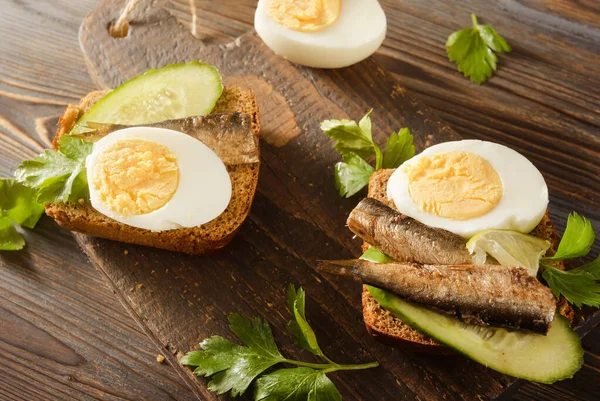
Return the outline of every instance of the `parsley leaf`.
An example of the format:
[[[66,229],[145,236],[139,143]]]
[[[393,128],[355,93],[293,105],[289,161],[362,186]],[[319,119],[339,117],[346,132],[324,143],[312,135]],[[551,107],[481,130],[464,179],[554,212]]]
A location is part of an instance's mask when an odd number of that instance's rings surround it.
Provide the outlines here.
[[[341,196],[348,198],[354,195],[368,185],[370,176],[375,172],[375,169],[360,157],[352,152],[347,154],[343,155],[343,162],[338,162],[335,166],[334,173],[335,181],[335,185]]]
[[[586,276],[594,280],[600,280],[600,254],[595,260],[589,263],[574,269],[567,271],[572,274],[578,274]]]
[[[574,212],[569,215],[566,228],[557,250],[554,256],[545,258],[542,260],[562,260],[580,257],[584,256],[588,254],[595,240],[595,233],[591,224],[587,218],[581,216],[575,212]]]
[[[282,369],[259,378],[256,383],[255,400],[274,401],[284,400],[289,401],[342,401],[341,396],[336,387],[326,375],[324,371],[305,367]]]
[[[58,151],[49,150],[33,159],[22,162],[15,173],[17,180],[26,186],[36,189],[38,193],[38,202],[45,203],[75,201],[81,198],[89,198],[85,166],[86,157],[91,153],[93,144],[80,139],[64,136],[60,139]]]
[[[372,110],[371,108],[361,119],[358,124],[360,129],[364,132],[368,134],[368,135],[371,140],[375,155],[376,159],[376,165],[375,169],[377,170],[382,167],[383,159],[383,155],[380,148],[373,142],[372,135],[372,122],[370,116]]]
[[[372,123],[370,117],[371,110],[359,121],[358,125],[355,121],[345,119],[341,120],[326,120],[321,123],[321,128],[324,133],[336,141],[334,147],[342,156],[353,153],[364,159],[366,159],[373,155],[376,155],[376,164],[380,169],[383,157],[379,147],[373,142],[372,133]]]
[[[600,307],[600,284],[595,282],[600,275],[600,267],[599,258],[590,265],[585,265],[573,270],[563,271],[547,264],[543,264],[544,270],[542,276],[556,297],[564,296],[569,302],[581,308],[582,304],[588,305],[594,307]]]
[[[238,314],[231,314],[229,318],[230,328],[247,346],[241,346],[218,336],[214,336],[204,340],[200,345],[203,351],[194,351],[185,355],[179,362],[185,365],[197,366],[193,373],[199,376],[213,376],[207,388],[221,395],[231,390],[233,397],[243,393],[257,376],[270,367],[285,360],[279,352],[272,336],[271,330],[268,324],[260,318],[248,319]]]
[[[0,216],[5,215],[13,222],[27,228],[33,228],[41,216],[44,212],[44,206],[36,201],[36,191],[21,184],[14,179],[6,178],[0,180]]]
[[[298,346],[316,355],[329,362],[329,360],[323,353],[319,345],[313,330],[307,321],[305,315],[305,293],[302,287],[301,287],[296,290],[293,284],[290,284],[287,291],[288,307],[294,320],[290,320],[287,325],[288,330],[294,337]]]
[[[234,333],[239,338],[247,345],[249,349],[266,358],[279,359],[283,359],[273,338],[269,324],[265,321],[259,318],[255,318],[251,320],[235,313],[229,315],[230,328]]]
[[[600,284],[595,281],[600,280],[600,255],[594,261],[576,268],[564,271],[557,268],[548,262],[582,257],[588,254],[595,240],[595,233],[591,224],[588,219],[574,212],[569,215],[565,231],[554,256],[542,258],[538,261],[543,270],[542,276],[553,293],[557,298],[562,295],[568,301],[580,308],[583,304],[595,307],[600,307]]]
[[[24,247],[25,241],[16,229],[13,224],[17,224],[29,228],[33,228],[41,216],[44,212],[44,206],[36,201],[37,194],[34,190],[25,186],[10,178],[2,178],[0,181],[0,250],[19,250]]]
[[[392,133],[388,139],[383,157],[383,168],[396,168],[406,161],[413,157],[415,153],[415,147],[413,143],[413,136],[408,128],[403,128],[397,133],[392,132]]]
[[[446,43],[447,54],[449,59],[457,64],[459,70],[474,83],[481,84],[491,77],[497,66],[497,57],[495,53],[510,52],[511,48],[505,40],[489,25],[478,25],[476,14],[471,14],[473,27],[456,31],[449,36]]]
[[[232,396],[243,394],[256,378],[278,363],[294,364],[298,367],[281,369],[262,376],[256,381],[255,400],[323,400],[337,401],[342,399],[334,385],[325,375],[333,371],[364,369],[378,366],[377,362],[355,365],[344,365],[333,362],[323,354],[317,342],[316,337],[305,316],[305,294],[302,288],[297,289],[291,284],[288,289],[288,306],[294,317],[288,326],[301,346],[322,357],[327,363],[312,363],[287,359],[281,355],[273,338],[269,324],[260,318],[248,319],[238,314],[230,314],[229,319],[230,328],[245,345],[240,345],[218,336],[207,338],[200,343],[201,350],[188,352],[179,362],[184,365],[194,367],[194,375],[212,377],[208,385],[209,390],[222,394],[230,391]]]
[[[0,250],[19,250],[23,248],[25,244],[24,240],[14,226],[11,220],[6,216],[0,216]]]
[[[413,137],[408,128],[403,128],[397,133],[392,133],[386,143],[385,153],[373,142],[372,131],[372,122],[370,118],[371,109],[362,118],[358,124],[354,121],[345,119],[341,120],[326,120],[320,123],[322,131],[331,138],[336,140],[334,147],[341,154],[343,161],[336,164],[334,172],[335,184],[341,196],[348,198],[354,195],[367,186],[371,175],[377,170],[384,168],[396,168],[415,154],[415,148],[413,142]],[[375,154],[375,169],[366,160]]]

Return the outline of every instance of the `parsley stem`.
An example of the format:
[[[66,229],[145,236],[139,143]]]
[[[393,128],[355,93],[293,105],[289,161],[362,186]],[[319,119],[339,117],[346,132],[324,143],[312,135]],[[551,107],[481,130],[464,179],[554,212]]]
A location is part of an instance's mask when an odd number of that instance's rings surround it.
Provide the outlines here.
[[[478,23],[476,15],[473,12],[471,15],[473,26],[476,29],[478,29]]]
[[[359,370],[372,368],[380,366],[379,365],[379,363],[375,361],[376,362],[364,363],[366,364],[344,365],[338,365],[336,364],[328,368],[323,371],[325,373],[332,372],[340,370]]]
[[[285,358],[281,362],[295,365],[300,366],[323,370],[326,372],[331,372],[341,370],[355,370],[366,369],[375,367],[379,366],[379,362],[373,362],[362,364],[348,364],[326,363],[313,363],[293,360]]]
[[[336,365],[337,364],[326,356],[325,355],[321,355],[321,358],[325,361],[330,364]]]

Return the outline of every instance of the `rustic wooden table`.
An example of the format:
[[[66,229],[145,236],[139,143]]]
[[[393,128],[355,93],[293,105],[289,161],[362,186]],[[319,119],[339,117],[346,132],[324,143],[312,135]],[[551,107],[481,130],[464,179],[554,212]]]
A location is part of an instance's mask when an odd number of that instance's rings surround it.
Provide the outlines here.
[[[522,152],[545,173],[552,195],[551,213],[562,231],[565,211],[576,209],[598,223],[600,219],[600,47],[600,3],[591,0],[578,2],[533,0],[465,1],[458,5],[451,1],[385,1],[381,1],[388,15],[388,37],[377,58],[407,88],[422,99],[465,138],[479,138],[504,143]],[[25,233],[29,246],[19,253],[0,253],[0,400],[126,399],[155,400],[192,400],[193,394],[169,366],[156,363],[156,350],[76,246],[70,234],[59,229],[49,218],[43,218],[36,230]],[[81,55],[77,39],[80,22],[96,6],[96,0],[0,0],[0,176],[9,176],[22,159],[33,156],[49,145],[57,117],[68,103],[73,103],[95,87]],[[498,76],[479,88],[461,76],[447,60],[443,46],[447,34],[470,23],[470,11],[495,27],[513,47],[513,53],[502,56]],[[207,43],[224,43],[251,29],[255,1],[203,1],[171,0],[165,6]],[[573,379],[551,385],[524,383],[512,397],[518,400],[597,399],[600,389],[600,327],[584,337],[585,365]]]

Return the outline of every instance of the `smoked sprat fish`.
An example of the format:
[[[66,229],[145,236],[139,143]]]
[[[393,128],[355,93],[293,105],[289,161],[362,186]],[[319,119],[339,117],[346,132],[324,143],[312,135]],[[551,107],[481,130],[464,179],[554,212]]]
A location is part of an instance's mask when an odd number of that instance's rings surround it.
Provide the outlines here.
[[[528,274],[527,269],[497,265],[422,265],[414,263],[389,263],[381,264],[358,259],[343,261],[325,261],[320,263],[317,269],[329,273],[355,276],[363,282],[392,292],[410,301],[454,315],[467,323],[514,327],[543,334],[547,333],[556,309],[556,301],[550,289]]]
[[[252,118],[249,114],[235,113],[212,114],[204,116],[197,116],[143,125],[143,127],[150,127],[163,128],[182,132],[199,140],[215,152],[223,162],[227,166],[259,162],[259,154],[258,137],[252,134]],[[133,126],[114,124],[106,124],[87,122],[88,132],[76,135],[88,141],[94,142],[115,131]]]
[[[461,264],[472,264],[472,258],[465,246],[467,242],[464,238],[442,229],[430,227],[398,212],[379,201],[372,198],[364,198],[353,210],[346,221],[350,230],[363,240],[398,261],[407,262],[416,262],[426,264],[446,264],[450,265]]]

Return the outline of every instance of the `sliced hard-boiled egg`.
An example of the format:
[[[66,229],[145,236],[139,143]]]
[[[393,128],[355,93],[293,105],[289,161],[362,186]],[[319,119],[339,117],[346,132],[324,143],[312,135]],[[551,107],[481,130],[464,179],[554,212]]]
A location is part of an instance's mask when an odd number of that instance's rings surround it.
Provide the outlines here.
[[[99,212],[119,222],[136,227],[156,231],[198,226],[214,219],[226,209],[231,199],[232,187],[230,177],[222,160],[206,145],[193,137],[177,131],[153,127],[132,127],[112,132],[95,143],[92,151],[86,160],[87,175],[91,205]]]
[[[394,202],[399,212],[407,215],[429,226],[441,228],[462,236],[468,238],[483,230],[496,229],[508,229],[528,233],[542,220],[548,205],[548,190],[542,174],[532,163],[519,153],[503,145],[479,140],[464,140],[443,143],[430,147],[398,168],[389,179],[387,189],[388,198]]]
[[[385,37],[387,27],[386,16],[377,0],[259,0],[255,15],[255,29],[263,41],[275,52],[295,63],[316,68],[340,68],[359,62],[372,54],[379,48]]]

